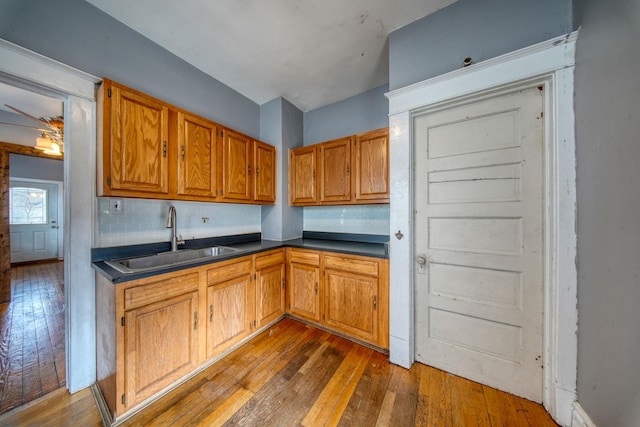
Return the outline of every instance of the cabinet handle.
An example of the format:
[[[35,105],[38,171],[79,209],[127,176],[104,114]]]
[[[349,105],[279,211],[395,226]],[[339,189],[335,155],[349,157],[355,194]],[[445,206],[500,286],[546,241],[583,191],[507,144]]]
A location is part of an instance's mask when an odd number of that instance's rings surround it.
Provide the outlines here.
[[[377,296],[374,295],[373,298],[373,309],[376,310],[377,310]]]
[[[198,329],[197,328],[198,320],[197,312],[194,312],[194,330]]]
[[[315,286],[315,292],[317,296],[318,293],[318,284],[316,281]]]
[[[347,163],[346,168],[346,175],[349,175],[350,173],[350,167]]]
[[[185,157],[185,147],[183,144],[181,147],[181,160],[184,161]]]
[[[213,305],[210,305],[209,310],[210,314],[209,318],[209,322],[212,322],[213,318]]]
[[[259,168],[260,167],[256,166],[255,171],[256,176],[260,175],[259,174]]]
[[[165,141],[167,140],[163,141],[163,157],[166,158],[167,156],[167,141]]]
[[[248,175],[252,174],[251,173],[251,166],[252,165],[248,164]]]

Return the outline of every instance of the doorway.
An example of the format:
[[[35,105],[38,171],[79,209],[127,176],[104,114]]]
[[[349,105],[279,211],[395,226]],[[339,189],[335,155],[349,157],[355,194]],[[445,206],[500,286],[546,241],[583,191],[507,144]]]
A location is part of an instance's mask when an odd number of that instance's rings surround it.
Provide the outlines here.
[[[62,259],[63,236],[60,232],[63,206],[62,205],[62,182],[27,179],[12,179],[10,180],[9,203],[10,243],[12,264],[18,263]]]
[[[61,156],[45,155],[34,147],[41,132],[25,120],[15,128],[21,115],[3,111],[2,142],[0,149],[5,153],[2,157],[3,176],[0,185],[3,194],[2,229],[8,231],[8,248],[3,245],[3,260],[10,261],[8,297],[0,305],[0,412],[7,412],[66,385],[67,378],[65,342],[64,243],[64,211],[63,200],[64,162]],[[22,110],[28,110],[36,117],[52,114],[61,115],[64,101],[31,91],[3,84],[0,99]],[[43,110],[39,109],[38,100],[42,100]],[[21,99],[21,93],[24,97],[24,107]],[[33,119],[36,128],[39,123]]]
[[[415,196],[414,240],[417,265],[415,271],[416,357],[418,361],[537,402],[542,402],[543,382],[543,175],[543,87],[532,86],[508,93],[427,112],[414,118]]]

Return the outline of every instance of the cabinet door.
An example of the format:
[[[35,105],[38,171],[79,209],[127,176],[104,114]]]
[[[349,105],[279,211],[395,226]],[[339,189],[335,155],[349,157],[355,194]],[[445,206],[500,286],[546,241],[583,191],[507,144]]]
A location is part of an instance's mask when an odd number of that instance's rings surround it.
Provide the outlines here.
[[[378,279],[374,277],[369,277],[338,270],[325,269],[324,276],[324,290],[325,294],[324,321],[325,325],[355,337],[376,343],[378,335],[378,315],[377,311]]]
[[[285,271],[284,264],[280,264],[261,269],[257,271],[257,290],[258,294],[257,307],[257,317],[258,327],[264,326],[270,322],[277,319],[283,315],[285,310]]]
[[[215,123],[179,112],[178,116],[178,162],[177,166],[178,174],[178,194],[208,197],[214,199],[217,195],[217,180],[216,135],[217,129]]]
[[[252,188],[251,175],[251,140],[244,136],[235,132],[225,129],[223,132],[222,153],[222,195],[224,199],[239,201],[248,201],[252,199],[251,188]]]
[[[382,202],[389,202],[390,189],[389,178],[389,150],[388,129],[386,128],[357,135],[354,146],[355,180],[355,201]]]
[[[315,204],[318,200],[316,186],[316,172],[317,152],[315,146],[297,148],[289,151],[289,201],[290,205],[304,205]]]
[[[198,291],[194,291],[140,307],[125,312],[125,350],[126,406],[131,407],[154,394],[194,369],[198,366]]]
[[[276,178],[277,174],[276,167],[276,149],[272,146],[258,141],[254,141],[253,150],[254,178],[254,200],[259,202],[270,203],[275,203],[276,197]]]
[[[253,318],[253,313],[255,296],[251,288],[251,276],[248,271],[239,277],[218,283],[207,288],[208,323],[207,332],[207,357],[212,357],[249,335]]]
[[[351,138],[343,138],[338,140],[320,144],[320,173],[321,177],[320,186],[320,202],[347,202],[351,200]]]
[[[111,95],[110,123],[106,132],[111,136],[105,142],[105,161],[104,170],[108,172],[105,189],[164,194],[168,193],[168,108],[167,104],[138,92],[113,84],[108,91]]]
[[[289,263],[288,291],[289,311],[292,315],[302,317],[317,322],[321,321],[320,290],[320,267],[298,263],[293,261]]]

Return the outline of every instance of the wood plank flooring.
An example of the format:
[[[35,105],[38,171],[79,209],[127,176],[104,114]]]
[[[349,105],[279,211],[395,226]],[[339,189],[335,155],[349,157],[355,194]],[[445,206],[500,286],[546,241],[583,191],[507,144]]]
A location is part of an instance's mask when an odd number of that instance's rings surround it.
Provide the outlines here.
[[[4,412],[24,404],[64,386],[66,378],[65,365],[64,330],[63,261],[56,261],[48,263],[26,264],[11,268],[12,299],[10,303],[0,304],[0,413]]]
[[[385,355],[297,321],[286,318],[226,357],[128,419],[119,421],[125,426],[358,426],[556,426],[553,421],[540,405],[417,363],[409,370],[390,364]],[[73,425],[94,426],[101,425],[90,393],[85,390],[72,396],[55,394],[56,402],[45,401],[0,417],[0,425]]]

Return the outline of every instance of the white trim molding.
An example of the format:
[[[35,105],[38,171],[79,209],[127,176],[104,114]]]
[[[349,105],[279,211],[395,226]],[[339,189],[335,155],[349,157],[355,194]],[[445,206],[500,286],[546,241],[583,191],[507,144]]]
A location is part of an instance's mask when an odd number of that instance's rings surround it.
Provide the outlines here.
[[[591,419],[579,402],[574,402],[573,406],[573,410],[571,423],[571,427],[596,427],[596,425]]]
[[[576,170],[573,100],[573,82],[575,45],[578,34],[573,33],[563,36],[387,93],[389,101],[391,199],[390,204],[390,361],[408,368],[415,360],[414,354],[413,211],[413,117],[425,110],[450,103],[477,98],[534,84],[544,86],[545,101],[545,156],[544,307],[544,353],[543,404],[557,423],[566,426],[571,425],[576,399],[577,364],[577,281],[576,258]]]
[[[95,382],[96,369],[94,272],[91,267],[91,251],[94,226],[96,175],[95,171],[96,157],[96,121],[95,86],[101,79],[4,40],[0,39],[0,82],[60,99],[64,104],[65,130],[64,177],[64,270],[66,378],[66,387],[72,393],[89,386]]]

